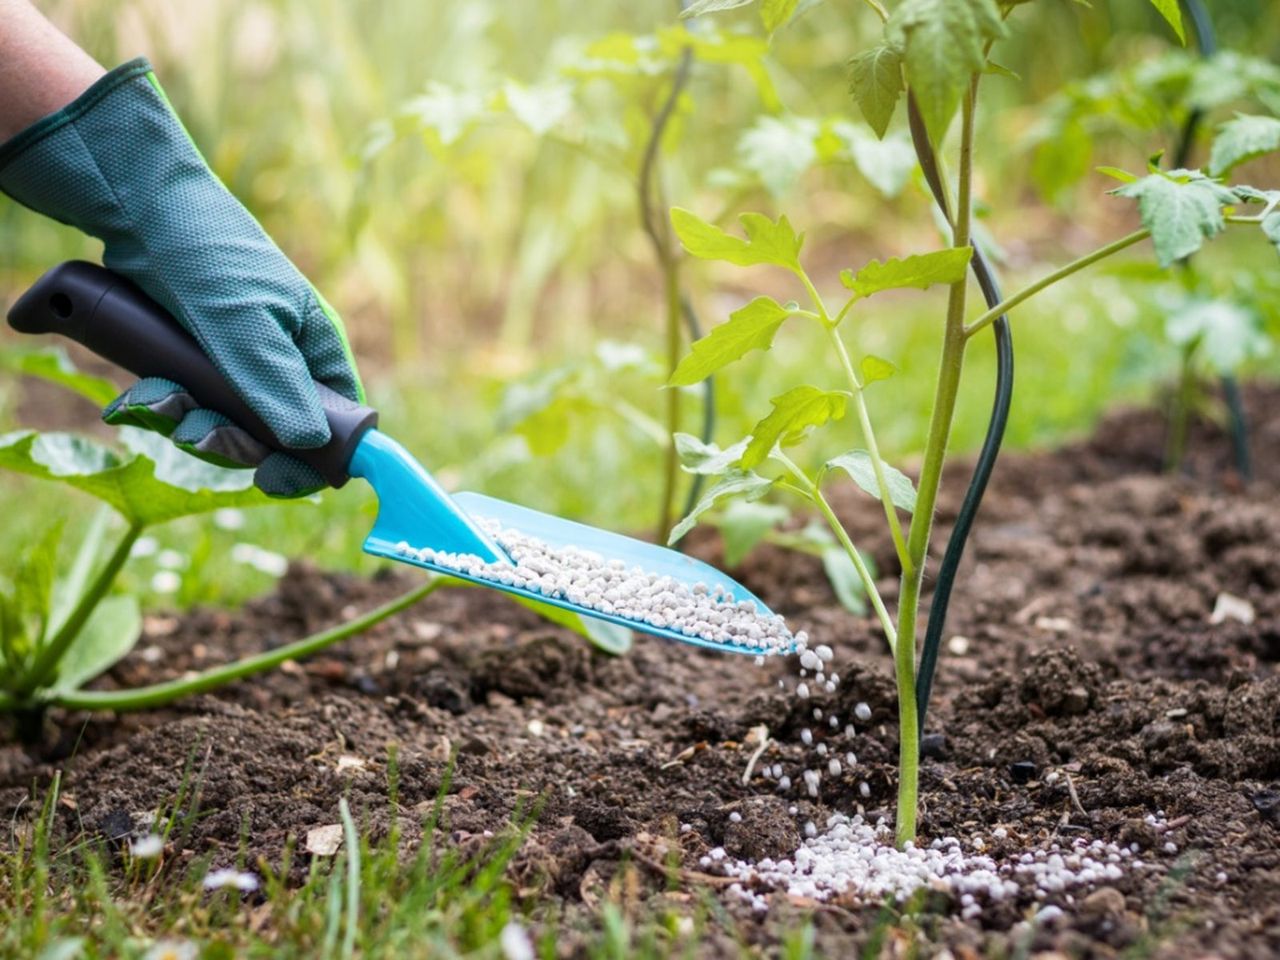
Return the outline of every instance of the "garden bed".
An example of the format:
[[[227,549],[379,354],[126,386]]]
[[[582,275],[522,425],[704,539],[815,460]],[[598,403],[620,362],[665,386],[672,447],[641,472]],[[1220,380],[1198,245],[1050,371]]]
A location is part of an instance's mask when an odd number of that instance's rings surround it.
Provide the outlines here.
[[[452,754],[458,759],[445,805],[450,842],[476,849],[540,794],[546,800],[528,841],[510,866],[520,891],[539,904],[558,903],[565,951],[601,900],[612,896],[640,912],[649,901],[695,912],[707,886],[725,907],[704,937],[707,954],[735,954],[737,941],[776,945],[786,927],[813,912],[820,954],[851,957],[873,937],[919,937],[965,956],[1057,949],[1070,955],[1109,956],[1135,943],[1156,956],[1258,956],[1280,951],[1280,495],[1280,390],[1251,393],[1257,482],[1245,492],[1229,469],[1225,438],[1211,426],[1197,428],[1185,478],[1160,477],[1161,419],[1150,413],[1122,414],[1104,423],[1092,439],[1048,454],[1008,456],[998,468],[959,581],[928,726],[920,827],[923,841],[950,835],[999,859],[1081,838],[1125,845],[1144,863],[1117,879],[1036,899],[1031,888],[968,914],[948,895],[912,901],[914,920],[846,895],[805,901],[759,888],[770,906],[761,913],[701,861],[716,847],[745,861],[789,856],[803,840],[803,826],[838,813],[891,817],[897,739],[892,664],[876,623],[838,606],[816,560],[761,547],[739,577],[796,628],[834,649],[838,691],[794,698],[795,663],[722,656],[642,637],[629,656],[613,660],[488,590],[444,590],[371,632],[313,659],[162,711],[115,719],[60,717],[64,736],[36,759],[14,747],[0,748],[0,814],[23,818],[31,784],[64,769],[62,819],[66,830],[121,837],[178,794],[187,769],[197,769],[202,811],[180,856],[211,855],[215,866],[233,866],[244,837],[249,857],[279,863],[288,838],[336,822],[344,793],[375,835],[387,828],[387,745],[397,744],[400,817],[410,837],[435,800]],[[150,683],[291,640],[401,592],[416,574],[391,570],[369,581],[294,566],[276,593],[239,610],[149,618],[145,639],[110,675],[121,684]],[[875,502],[850,496],[837,509],[878,561],[885,593],[896,594],[892,550]],[[858,759],[823,779],[815,802],[799,782],[812,757],[800,738],[805,727]],[[851,738],[811,719],[814,707],[851,719],[864,701],[872,713]],[[943,493],[937,542],[944,543],[965,479],[953,468]],[[690,536],[693,551],[716,563],[717,535],[701,529]],[[796,784],[783,795],[759,770],[780,763]],[[763,724],[771,741],[742,784]],[[664,872],[677,861],[685,882],[673,893]],[[303,878],[309,857],[297,855],[292,870]]]

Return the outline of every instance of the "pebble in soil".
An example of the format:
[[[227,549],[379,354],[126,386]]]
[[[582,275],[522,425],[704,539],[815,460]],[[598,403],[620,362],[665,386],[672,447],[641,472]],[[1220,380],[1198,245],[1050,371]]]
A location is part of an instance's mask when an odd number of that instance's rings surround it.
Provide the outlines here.
[[[661,575],[573,546],[559,548],[481,517],[476,521],[510,556],[515,563],[485,561],[478,556],[416,547],[402,541],[396,548],[400,555],[507,586],[515,587],[638,623],[711,642],[744,648],[762,655],[791,652],[805,637],[793,637],[781,617],[762,610],[751,600],[736,600],[723,585],[687,584],[666,575]]]

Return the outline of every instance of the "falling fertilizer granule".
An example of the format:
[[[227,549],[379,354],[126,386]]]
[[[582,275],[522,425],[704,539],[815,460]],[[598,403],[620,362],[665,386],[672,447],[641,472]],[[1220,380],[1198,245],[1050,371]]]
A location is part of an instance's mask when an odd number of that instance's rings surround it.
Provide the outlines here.
[[[653,573],[573,546],[558,548],[487,519],[477,519],[477,524],[505,550],[515,563],[488,562],[474,555],[414,548],[404,541],[397,545],[398,554],[482,579],[522,589],[628,620],[726,645],[733,644],[764,655],[790,652],[802,635],[793,639],[782,618],[762,611],[750,600],[737,601],[725,587],[700,583],[689,586],[672,577]]]

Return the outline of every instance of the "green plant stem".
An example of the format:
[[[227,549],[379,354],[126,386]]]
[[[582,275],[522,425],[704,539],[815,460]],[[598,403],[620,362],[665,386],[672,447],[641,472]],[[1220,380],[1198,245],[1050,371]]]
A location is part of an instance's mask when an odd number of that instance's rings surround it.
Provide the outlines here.
[[[887,21],[889,15],[887,9],[877,0],[864,0],[864,2],[874,10],[882,22]]]
[[[447,582],[447,578],[433,577],[427,582],[347,623],[269,651],[199,673],[195,676],[128,690],[112,691],[77,691],[50,696],[47,703],[69,709],[126,711],[156,707],[186,696],[195,695],[274,668],[288,660],[305,657],[367,629],[421,600]]]
[[[863,385],[856,375],[843,340],[834,326],[828,326],[827,331],[849,382],[878,487],[895,548],[904,572],[911,570],[912,561],[908,553],[900,521],[887,484],[884,464],[879,451],[864,395]]]
[[[1043,290],[1065,278],[1089,266],[1149,237],[1150,230],[1140,229],[1075,260],[1015,293],[987,311],[964,328],[964,335],[969,338],[991,324],[999,317]]]
[[[951,285],[942,354],[928,437],[918,486],[917,501],[908,537],[908,550],[912,563],[911,572],[903,571],[898,610],[898,640],[895,651],[895,669],[899,708],[899,780],[895,834],[899,846],[915,840],[917,829],[919,762],[919,729],[915,691],[917,626],[921,591],[936,503],[959,392],[966,341],[964,319],[968,274],[967,270],[957,282]],[[957,204],[954,217],[954,247],[966,247],[970,241],[972,167],[976,76],[963,101]]]
[[[24,697],[48,683],[65,653],[78,636],[88,619],[110,588],[120,570],[128,559],[133,546],[144,528],[139,525],[131,525],[105,564],[77,602],[75,607],[54,636],[40,647],[32,664],[17,686],[17,692]]]
[[[655,531],[655,542],[665,543],[673,523],[673,515],[679,471],[679,459],[674,436],[679,431],[681,390],[673,387],[666,390],[666,447],[664,457],[663,484],[658,522]],[[673,258],[664,258],[663,267],[667,314],[666,335],[667,369],[668,376],[673,373],[681,358],[682,344],[680,324],[682,307],[679,281],[678,262]]]
[[[799,486],[795,489],[797,493],[808,498],[817,506],[853,564],[868,597],[882,625],[891,648],[896,646],[897,632],[880,596],[874,580],[862,557],[817,484],[793,461],[778,449],[772,454],[795,478]]]

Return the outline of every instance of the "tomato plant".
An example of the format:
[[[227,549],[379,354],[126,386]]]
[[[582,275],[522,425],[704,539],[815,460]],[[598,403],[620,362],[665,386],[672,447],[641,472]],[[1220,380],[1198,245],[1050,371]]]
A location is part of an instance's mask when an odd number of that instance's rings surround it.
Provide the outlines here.
[[[724,449],[684,437],[684,468],[718,479],[671,536],[677,540],[716,504],[733,497],[754,501],[777,489],[817,509],[855,568],[894,656],[899,712],[899,774],[896,834],[899,845],[915,839],[918,790],[919,736],[917,693],[918,618],[936,506],[969,340],[1043,290],[1148,239],[1160,268],[1171,268],[1232,225],[1260,228],[1265,238],[1280,246],[1280,192],[1227,184],[1220,178],[1242,160],[1280,147],[1263,117],[1227,124],[1214,142],[1209,173],[1196,169],[1162,169],[1155,157],[1142,174],[1108,170],[1123,183],[1111,193],[1136,202],[1142,227],[1071,261],[971,317],[967,315],[968,280],[973,256],[975,121],[983,75],[996,70],[987,54],[1008,33],[1007,19],[1020,4],[993,0],[904,0],[891,12],[876,0],[867,1],[884,26],[880,42],[851,59],[852,93],[874,133],[886,133],[900,101],[906,99],[913,138],[944,213],[948,247],[840,271],[841,298],[829,303],[801,259],[805,236],[784,216],[742,213],[741,232],[728,231],[686,209],[672,209],[672,228],[691,256],[743,266],[769,265],[791,275],[800,300],[782,302],[770,296],[754,297],[694,345],[668,381],[673,388],[701,380],[756,350],[769,350],[784,325],[800,319],[822,331],[842,385],[800,384],[770,399],[772,409],[758,421],[749,436]],[[855,349],[859,332],[871,319],[865,302],[886,290],[947,288],[935,395],[917,484],[885,461],[880,452],[867,399],[869,391],[887,391],[897,366],[890,360]],[[881,505],[902,575],[895,611],[891,614],[851,537],[831,506],[824,489],[837,478],[847,478]],[[848,417],[855,420],[862,445],[833,458],[811,473],[787,452],[816,431]],[[777,29],[797,10],[797,3],[765,0],[760,7],[766,29]],[[943,180],[942,147],[958,114],[959,132],[952,182]],[[700,13],[747,5],[748,0],[700,0],[689,12]],[[1182,19],[1174,0],[1155,0],[1156,7],[1181,36]],[[1260,213],[1243,212],[1256,203]]]

